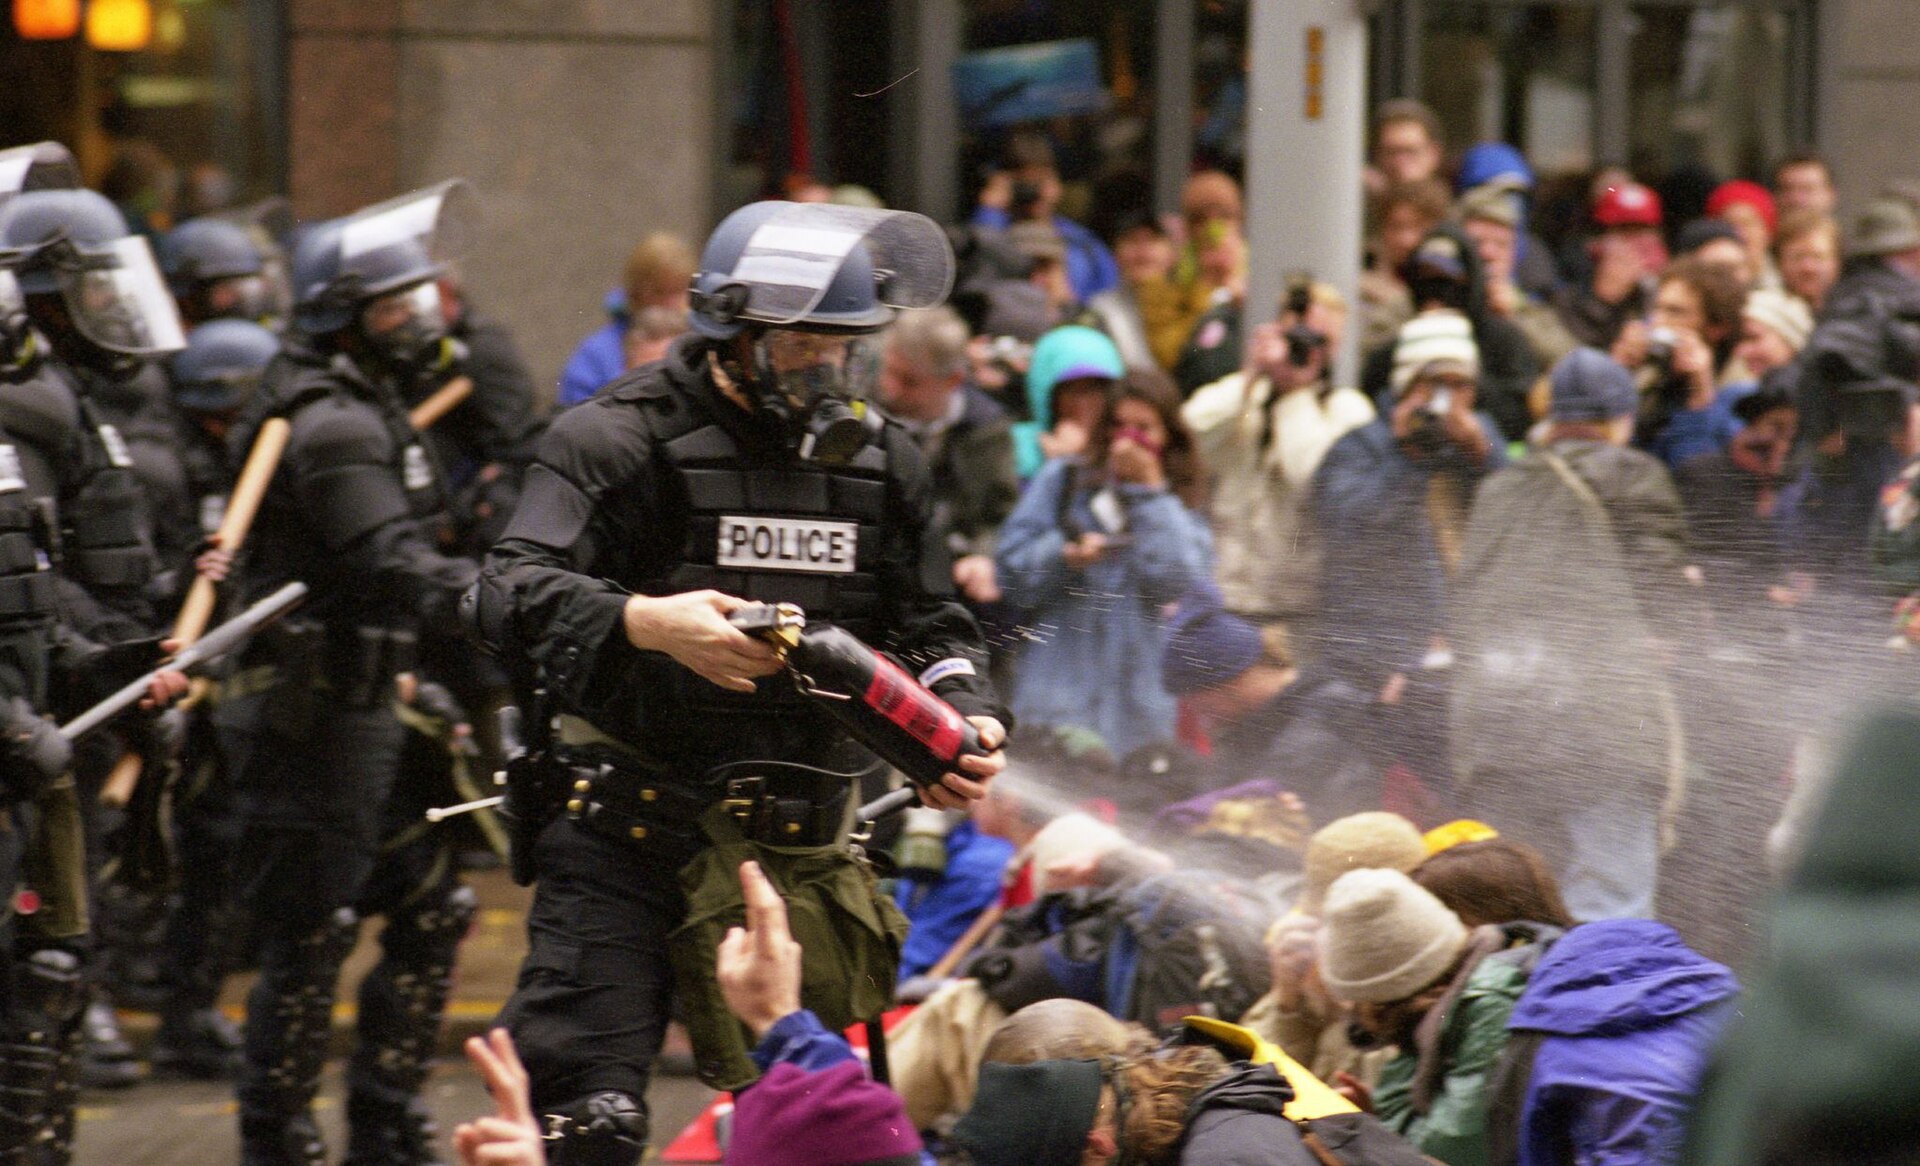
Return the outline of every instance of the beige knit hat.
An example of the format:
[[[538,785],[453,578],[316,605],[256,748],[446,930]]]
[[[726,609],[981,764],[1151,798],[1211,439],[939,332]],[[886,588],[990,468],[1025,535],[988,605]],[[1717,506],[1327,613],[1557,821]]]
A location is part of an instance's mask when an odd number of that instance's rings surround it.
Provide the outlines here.
[[[1340,999],[1355,1002],[1381,1003],[1409,998],[1438,981],[1453,965],[1468,941],[1469,931],[1452,911],[1401,871],[1372,869],[1352,871],[1340,877],[1327,893],[1319,955],[1319,973],[1329,993]]]
[[[1342,875],[1356,869],[1377,868],[1410,871],[1427,857],[1424,841],[1415,824],[1400,815],[1383,811],[1368,811],[1332,821],[1311,836],[1304,853],[1304,885],[1298,907],[1304,914],[1320,914],[1328,888]]]
[[[1804,348],[1813,328],[1812,313],[1804,300],[1781,291],[1763,288],[1749,292],[1742,314],[1771,329],[1796,352]]]

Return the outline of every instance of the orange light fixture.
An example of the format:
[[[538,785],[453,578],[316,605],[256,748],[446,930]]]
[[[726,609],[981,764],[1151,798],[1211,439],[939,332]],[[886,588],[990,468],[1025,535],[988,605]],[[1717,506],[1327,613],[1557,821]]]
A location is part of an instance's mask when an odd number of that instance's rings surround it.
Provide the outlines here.
[[[79,0],[13,0],[13,17],[16,30],[20,38],[28,40],[56,40],[71,37],[79,31],[81,14]]]
[[[92,0],[86,11],[85,38],[88,45],[96,50],[130,52],[147,48],[153,35],[153,14],[150,0]]]

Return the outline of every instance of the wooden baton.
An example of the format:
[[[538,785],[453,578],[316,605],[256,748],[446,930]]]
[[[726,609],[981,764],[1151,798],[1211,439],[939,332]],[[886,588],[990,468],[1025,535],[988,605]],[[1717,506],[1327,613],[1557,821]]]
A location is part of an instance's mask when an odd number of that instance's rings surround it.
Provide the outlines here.
[[[283,417],[272,417],[262,425],[234,487],[217,533],[220,548],[236,553],[244,541],[290,437],[291,422]],[[213,614],[217,599],[215,583],[203,576],[196,576],[174,626],[173,637],[183,647],[197,640],[204,632]]]
[[[424,431],[464,401],[473,392],[474,384],[470,377],[462,375],[451,380],[445,385],[410,410],[408,416],[411,427],[417,431]]]

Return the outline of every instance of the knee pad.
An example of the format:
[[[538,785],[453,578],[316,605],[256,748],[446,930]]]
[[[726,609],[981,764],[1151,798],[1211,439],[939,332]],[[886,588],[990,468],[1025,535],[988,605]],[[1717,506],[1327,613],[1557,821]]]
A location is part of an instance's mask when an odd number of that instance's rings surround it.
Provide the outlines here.
[[[577,1100],[545,1115],[549,1138],[548,1159],[551,1166],[634,1166],[644,1152],[649,1131],[648,1113],[643,1103],[621,1091],[602,1091]]]
[[[329,964],[336,966],[350,954],[357,939],[360,917],[351,907],[341,907],[332,912],[318,928],[301,939],[298,943],[304,952],[324,965]]]
[[[48,1035],[63,1029],[79,1015],[88,998],[80,957],[65,950],[45,949],[33,953],[18,963],[13,975],[12,1005],[4,1022],[4,1031],[37,1032]]]
[[[415,928],[424,935],[439,937],[452,936],[451,942],[455,944],[463,937],[478,912],[477,893],[469,886],[460,883],[447,889],[439,904],[416,913]]]

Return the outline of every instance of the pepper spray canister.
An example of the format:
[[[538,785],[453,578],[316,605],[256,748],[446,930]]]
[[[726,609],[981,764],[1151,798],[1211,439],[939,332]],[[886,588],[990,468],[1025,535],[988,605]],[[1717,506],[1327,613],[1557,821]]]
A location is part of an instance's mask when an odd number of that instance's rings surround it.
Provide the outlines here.
[[[755,604],[732,613],[733,625],[770,643],[780,652],[801,693],[813,698],[855,738],[919,786],[935,785],[965,755],[988,755],[977,729],[951,706],[899,666],[840,627],[807,625],[803,610],[792,604]]]

